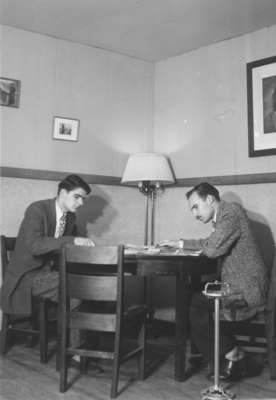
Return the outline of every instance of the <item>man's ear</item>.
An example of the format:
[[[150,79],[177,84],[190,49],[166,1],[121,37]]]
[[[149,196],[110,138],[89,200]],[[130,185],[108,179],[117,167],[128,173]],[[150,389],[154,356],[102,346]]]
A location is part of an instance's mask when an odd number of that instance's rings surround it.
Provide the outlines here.
[[[64,197],[64,196],[67,192],[68,191],[64,188],[62,188],[59,193],[59,195],[61,198]]]
[[[212,204],[214,200],[214,197],[212,195],[208,194],[206,197],[206,200],[208,204]]]

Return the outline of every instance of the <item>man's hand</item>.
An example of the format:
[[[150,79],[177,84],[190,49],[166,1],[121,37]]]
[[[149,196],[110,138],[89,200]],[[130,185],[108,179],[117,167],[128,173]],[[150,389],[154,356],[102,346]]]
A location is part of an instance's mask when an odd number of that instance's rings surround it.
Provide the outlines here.
[[[90,238],[80,237],[75,237],[74,240],[74,245],[81,246],[95,246],[95,244]]]

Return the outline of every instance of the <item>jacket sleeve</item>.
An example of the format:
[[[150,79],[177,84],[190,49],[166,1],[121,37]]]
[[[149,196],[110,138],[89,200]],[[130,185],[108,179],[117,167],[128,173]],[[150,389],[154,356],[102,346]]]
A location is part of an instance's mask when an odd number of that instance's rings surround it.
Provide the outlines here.
[[[30,252],[33,256],[37,256],[49,253],[49,252],[57,250],[61,248],[62,244],[67,243],[73,243],[74,239],[74,236],[65,236],[58,238],[48,236],[47,229],[48,231],[47,224],[48,226],[46,214],[42,210],[42,209],[34,205],[30,205],[26,211],[24,219],[22,224],[23,234],[25,244]]]
[[[228,211],[222,215],[221,219],[217,222],[215,230],[211,234],[208,238],[195,240],[195,239],[188,240],[184,240],[184,247],[192,249],[201,249],[204,255],[210,258],[216,258],[226,254],[230,251],[232,246],[241,235],[239,219],[237,215],[234,212]]]

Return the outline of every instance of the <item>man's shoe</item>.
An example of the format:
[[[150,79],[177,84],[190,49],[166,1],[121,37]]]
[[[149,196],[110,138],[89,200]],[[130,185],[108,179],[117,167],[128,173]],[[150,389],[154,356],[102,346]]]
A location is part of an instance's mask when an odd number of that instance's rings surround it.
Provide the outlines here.
[[[243,358],[237,361],[233,361],[231,360],[225,359],[222,371],[220,373],[219,380],[225,382],[234,382],[246,377],[253,377],[259,375],[262,371],[262,365],[258,364],[252,359],[249,360],[247,356],[244,356]],[[210,380],[214,381],[214,372],[212,372],[206,377]]]
[[[243,358],[237,361],[228,360],[225,360],[224,371],[223,375],[225,376],[225,380],[228,381],[237,381],[245,377],[246,372],[245,357],[243,357]]]
[[[227,361],[224,368],[225,374],[229,376],[230,380],[238,380],[242,378],[254,377],[260,375],[264,367],[253,358],[248,355],[245,355],[241,360],[234,362],[229,360],[225,360]]]
[[[237,361],[233,361],[226,359],[225,358],[221,364],[221,365],[219,377],[219,381],[226,382],[236,381],[240,380],[243,376],[245,369],[243,365],[244,363],[244,358],[241,358],[243,359]],[[207,375],[207,379],[211,381],[214,381],[214,371],[212,371]]]

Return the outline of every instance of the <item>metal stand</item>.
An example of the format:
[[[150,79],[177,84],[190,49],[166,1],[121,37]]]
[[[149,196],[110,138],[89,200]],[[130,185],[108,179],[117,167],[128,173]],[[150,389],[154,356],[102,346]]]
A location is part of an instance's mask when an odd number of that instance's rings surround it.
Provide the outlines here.
[[[234,394],[228,391],[220,384],[219,379],[220,360],[219,339],[219,331],[220,327],[219,323],[219,319],[220,299],[227,296],[229,289],[228,284],[223,284],[219,282],[213,283],[207,283],[203,292],[204,295],[211,299],[214,299],[215,309],[215,317],[214,326],[215,330],[214,347],[214,385],[211,386],[203,391],[202,392],[202,400],[232,400],[235,396]]]
[[[138,186],[140,192],[145,195],[145,217],[144,240],[144,245],[147,246],[149,245],[152,246],[154,245],[154,231],[155,203],[155,199],[157,195],[157,192],[161,190],[160,183],[152,183],[149,181],[141,181]],[[149,199],[151,202],[151,209],[149,215]]]
[[[155,200],[158,192],[161,188],[158,182],[154,183],[150,181],[142,181],[138,186],[140,192],[145,195],[145,216],[144,239],[144,246],[154,246],[154,229],[155,207]],[[153,329],[154,311],[152,293],[153,280],[152,276],[147,276],[145,282],[145,299],[148,309],[148,328],[149,336],[152,335],[153,337]]]

